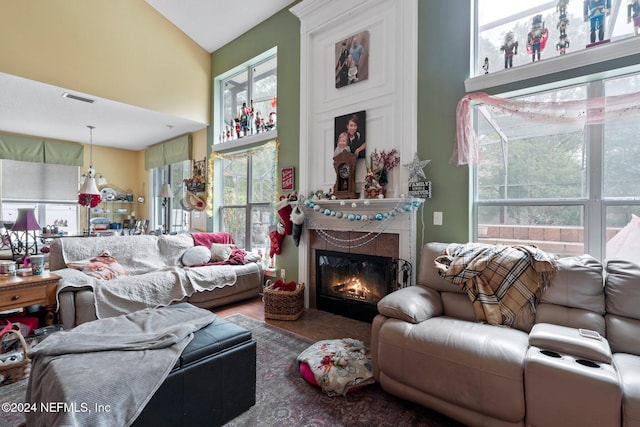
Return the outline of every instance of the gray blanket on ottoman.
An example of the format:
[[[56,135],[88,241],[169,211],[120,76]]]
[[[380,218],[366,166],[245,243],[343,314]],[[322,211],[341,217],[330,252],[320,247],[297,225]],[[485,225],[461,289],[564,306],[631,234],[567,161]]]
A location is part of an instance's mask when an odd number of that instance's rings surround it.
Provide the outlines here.
[[[212,322],[215,317],[211,312],[186,304],[180,304],[171,307],[141,310],[125,315],[88,322],[68,331],[57,332],[38,344],[28,355],[33,360],[26,398],[33,410],[25,411],[28,426],[90,426],[129,426],[136,418],[172,369],[184,349],[193,337],[193,333]]]

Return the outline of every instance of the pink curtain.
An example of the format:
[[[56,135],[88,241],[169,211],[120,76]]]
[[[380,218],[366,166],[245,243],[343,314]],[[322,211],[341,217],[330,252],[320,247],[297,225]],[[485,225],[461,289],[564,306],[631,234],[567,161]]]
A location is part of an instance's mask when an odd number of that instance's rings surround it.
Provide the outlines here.
[[[529,121],[544,124],[580,125],[584,126],[628,120],[634,120],[640,118],[640,92],[623,95],[594,98],[576,101],[541,102],[502,98],[479,92],[466,94],[458,103],[456,113],[456,141],[450,163],[457,166],[466,165],[476,165],[479,161],[479,152],[478,139],[474,129],[471,114],[472,103],[483,105],[490,111],[521,117]]]

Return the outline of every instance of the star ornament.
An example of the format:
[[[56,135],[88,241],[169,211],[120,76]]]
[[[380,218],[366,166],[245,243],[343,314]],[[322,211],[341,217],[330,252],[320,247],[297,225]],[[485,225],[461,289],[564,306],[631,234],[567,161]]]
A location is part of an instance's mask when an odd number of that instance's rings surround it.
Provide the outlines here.
[[[407,168],[409,173],[409,182],[418,182],[418,178],[426,179],[426,177],[423,170],[431,160],[420,160],[417,153],[415,153],[413,161],[410,163],[402,165]]]

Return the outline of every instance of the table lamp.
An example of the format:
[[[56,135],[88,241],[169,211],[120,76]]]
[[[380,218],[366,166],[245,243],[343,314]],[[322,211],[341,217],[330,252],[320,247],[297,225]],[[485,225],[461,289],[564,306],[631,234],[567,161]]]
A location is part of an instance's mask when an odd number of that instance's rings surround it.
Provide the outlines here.
[[[13,259],[17,261],[18,259],[22,260],[29,255],[33,255],[38,254],[38,249],[36,231],[41,229],[35,217],[34,209],[25,209],[18,209],[18,215],[15,223],[11,229],[11,246]]]

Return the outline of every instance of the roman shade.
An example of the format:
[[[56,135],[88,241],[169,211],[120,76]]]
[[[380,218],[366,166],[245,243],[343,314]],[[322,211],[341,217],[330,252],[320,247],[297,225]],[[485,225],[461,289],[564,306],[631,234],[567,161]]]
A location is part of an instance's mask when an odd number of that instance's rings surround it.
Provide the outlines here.
[[[162,166],[187,160],[191,160],[191,135],[185,135],[180,137],[152,146],[145,150],[145,169],[148,170]]]
[[[0,159],[23,161],[27,162],[56,164],[74,166],[83,166],[83,152],[84,148],[82,144],[70,142],[46,140],[37,138],[22,136],[0,134]]]
[[[77,201],[79,167],[75,166],[43,163],[39,162],[29,162],[9,160],[0,160],[2,191],[2,201],[25,202],[73,202]]]

